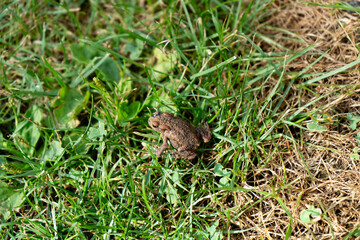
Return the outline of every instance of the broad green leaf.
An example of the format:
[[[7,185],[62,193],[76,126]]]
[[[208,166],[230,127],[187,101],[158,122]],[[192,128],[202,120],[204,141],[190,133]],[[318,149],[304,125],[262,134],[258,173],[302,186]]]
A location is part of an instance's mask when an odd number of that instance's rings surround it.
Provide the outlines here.
[[[206,227],[206,228],[209,233],[209,239],[212,240],[219,240],[223,238],[223,236],[222,231],[218,230],[217,229],[219,224],[219,220],[214,221],[210,227]]]
[[[102,136],[106,136],[107,132],[105,129],[105,126],[103,122],[99,122],[99,127],[100,133]]]
[[[57,122],[60,126],[68,126],[69,121],[73,119],[76,119],[76,117],[87,103],[89,99],[90,94],[88,91],[84,94],[76,89],[65,88],[61,88],[58,95],[59,95],[58,99],[53,103],[53,107],[57,107],[54,111]]]
[[[347,117],[350,122],[350,127],[352,130],[356,130],[357,124],[360,120],[360,117],[354,115],[350,113],[346,115],[348,116]]]
[[[357,124],[357,122],[355,121],[351,121],[349,126],[351,126],[349,127],[353,130],[356,130]]]
[[[72,44],[70,47],[72,55],[74,58],[75,59],[81,63],[88,63],[95,57],[97,57],[105,55],[106,54],[102,51],[88,45],[82,44]]]
[[[160,185],[159,192],[161,194],[166,196],[167,201],[173,204],[174,204],[178,203],[179,199],[179,195],[176,188],[174,188],[173,184],[166,180],[166,178],[163,178]]]
[[[98,128],[90,127],[88,132],[87,134],[89,138],[90,139],[92,140],[97,138],[100,137],[101,137],[101,136],[100,132]]]
[[[355,116],[351,113],[348,113],[347,115],[347,119],[351,121],[352,120],[353,120]]]
[[[229,186],[229,179],[225,177],[223,177],[219,180],[219,184],[222,186]]]
[[[109,58],[107,58],[98,68],[103,76],[105,81],[110,81],[119,82],[120,80],[120,72],[118,63],[116,63],[113,59]]]
[[[355,153],[353,154],[352,155],[351,153],[350,158],[357,160],[359,160],[360,158],[359,154],[358,153],[359,148],[355,147],[357,148],[354,148],[353,152]]]
[[[214,222],[213,223],[210,227],[206,227],[207,231],[211,234],[214,234],[216,232],[216,228],[217,228],[219,224],[219,220],[217,220]]]
[[[178,57],[175,53],[171,53],[167,54],[156,47],[153,54],[156,61],[155,65],[151,68],[153,68],[153,74],[154,80],[159,81],[163,79],[174,69],[177,62]]]
[[[179,200],[179,197],[177,192],[175,188],[170,184],[166,185],[163,191],[166,195],[166,197],[167,201],[172,203],[173,204],[177,204]]]
[[[44,155],[44,159],[49,160],[55,160],[60,157],[64,154],[64,148],[61,147],[61,143],[58,141],[54,141],[49,143],[50,146],[48,150],[46,151]]]
[[[180,176],[178,171],[174,171],[174,172],[171,177],[171,179],[174,183],[175,184],[180,184]]]
[[[231,172],[225,169],[224,168],[220,163],[217,163],[214,168],[214,171],[215,175],[222,176],[230,177],[231,176]]]
[[[43,112],[37,105],[33,105],[33,106],[29,108],[25,114],[26,119],[18,124],[14,132],[14,137],[15,141],[24,153],[25,153],[30,156],[32,156],[35,150],[35,147],[40,137],[40,131],[38,126],[43,117]]]
[[[88,137],[92,140],[103,137],[104,136],[106,136],[107,132],[105,129],[104,124],[103,122],[99,122],[99,126],[98,128],[90,127],[88,133],[87,132]]]
[[[27,87],[28,88],[30,92],[38,93],[42,93],[44,92],[43,85],[43,81],[40,81],[39,77],[36,74],[29,70],[27,70],[25,75],[24,77]]]
[[[304,223],[308,223],[306,224],[313,223],[320,220],[321,218],[321,214],[322,212],[320,208],[316,208],[313,206],[311,206],[304,210],[300,213],[300,220]]]
[[[360,144],[360,132],[358,132],[356,137],[354,138],[357,139],[359,144]]]
[[[70,47],[72,55],[75,59],[81,63],[86,64],[90,63],[94,58],[98,57],[100,59],[94,63],[101,61],[101,57],[105,56],[105,52],[88,45],[82,44],[72,44]],[[104,60],[104,61],[98,68],[98,69],[104,78],[103,80],[108,81],[113,81],[118,82],[120,79],[120,73],[118,65],[119,65],[117,62],[110,58],[108,58]]]
[[[219,181],[219,184],[222,186],[228,186],[229,184],[229,177],[231,176],[231,172],[225,169],[224,168],[220,163],[217,163],[214,168],[214,171],[215,175],[219,176],[223,176],[222,177]]]
[[[133,102],[130,104],[127,103],[127,101],[125,102],[120,103],[118,110],[118,117],[120,122],[123,122],[128,121],[135,117],[140,109],[141,103],[137,101]]]
[[[134,41],[128,42],[125,46],[124,52],[126,53],[124,54],[130,53],[130,59],[135,60],[140,56],[143,50],[144,44],[142,40],[137,39]]]
[[[2,182],[0,182],[0,214],[5,221],[9,219],[10,217],[11,211],[13,211],[20,206],[23,201],[24,193],[21,191],[17,191],[13,188],[9,187],[6,183]]]
[[[307,124],[307,128],[312,131],[314,131],[321,132],[326,130],[326,127],[324,126],[322,126],[317,123],[312,122]]]

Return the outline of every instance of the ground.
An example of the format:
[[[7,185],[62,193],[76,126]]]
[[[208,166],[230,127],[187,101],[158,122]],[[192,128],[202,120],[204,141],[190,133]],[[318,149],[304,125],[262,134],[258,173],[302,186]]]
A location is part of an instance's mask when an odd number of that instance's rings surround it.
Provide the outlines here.
[[[0,45],[3,50],[0,59],[0,236],[5,239],[36,239],[44,238],[67,239],[270,239],[358,239],[360,234],[360,216],[359,129],[359,68],[360,16],[350,6],[338,1],[263,0],[222,2],[218,1],[129,1],[120,2],[106,1],[59,1],[29,2],[6,1],[0,13],[1,38]],[[197,157],[191,160],[171,158],[172,147],[159,158],[154,154],[162,142],[160,134],[149,127],[148,119],[156,110],[171,112],[198,127],[207,121],[213,134],[212,140],[196,150]]]

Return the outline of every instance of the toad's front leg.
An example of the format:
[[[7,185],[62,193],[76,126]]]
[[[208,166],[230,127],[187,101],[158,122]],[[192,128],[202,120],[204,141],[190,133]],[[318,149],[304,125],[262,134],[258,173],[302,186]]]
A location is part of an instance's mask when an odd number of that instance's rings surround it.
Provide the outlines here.
[[[155,155],[160,156],[168,146],[167,140],[168,138],[164,135],[166,134],[162,134],[163,143],[160,147],[155,153]]]

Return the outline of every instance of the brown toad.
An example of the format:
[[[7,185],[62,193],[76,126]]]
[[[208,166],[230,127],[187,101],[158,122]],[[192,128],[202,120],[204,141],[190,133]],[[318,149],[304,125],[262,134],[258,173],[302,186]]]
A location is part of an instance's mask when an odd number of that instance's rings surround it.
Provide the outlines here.
[[[212,134],[207,123],[203,127],[199,127],[195,128],[187,121],[178,117],[175,117],[173,114],[165,112],[163,113],[157,111],[148,120],[150,127],[156,131],[161,133],[163,141],[163,143],[159,149],[154,153],[158,156],[160,156],[168,146],[167,140],[171,140],[170,141],[173,147],[178,150],[173,155],[174,158],[182,158],[189,160],[193,159],[197,156],[194,152],[200,145],[202,139],[205,143],[210,141]]]

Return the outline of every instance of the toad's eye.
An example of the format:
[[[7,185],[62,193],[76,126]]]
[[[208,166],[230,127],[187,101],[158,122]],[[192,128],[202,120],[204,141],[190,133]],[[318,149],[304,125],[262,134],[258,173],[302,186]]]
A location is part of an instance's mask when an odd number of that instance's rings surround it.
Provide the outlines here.
[[[155,112],[153,115],[153,117],[155,117],[160,116],[160,112]]]

